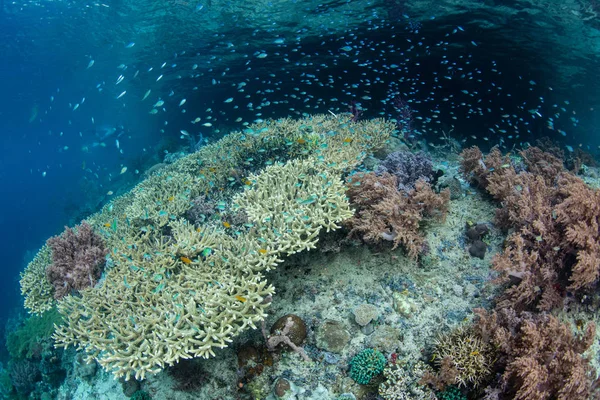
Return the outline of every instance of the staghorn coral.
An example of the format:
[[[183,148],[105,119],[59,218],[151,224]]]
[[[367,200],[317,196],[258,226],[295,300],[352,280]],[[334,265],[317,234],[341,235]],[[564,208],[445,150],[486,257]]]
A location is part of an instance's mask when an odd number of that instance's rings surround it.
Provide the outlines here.
[[[125,231],[131,224],[141,230],[152,224],[166,229],[169,222],[184,216],[193,205],[189,201],[196,194],[212,195],[230,184],[231,171],[241,168],[256,170],[277,160],[285,161],[295,156],[304,158],[312,156],[315,166],[337,173],[345,172],[359,164],[370,153],[383,146],[394,131],[396,125],[382,119],[376,119],[351,123],[349,114],[335,115],[316,115],[297,120],[290,119],[268,120],[251,125],[243,132],[232,132],[216,142],[204,146],[197,152],[184,157],[156,172],[140,183],[131,191],[116,197],[99,212],[89,217],[87,221],[97,230],[102,231],[106,236],[108,249],[112,247],[112,242],[122,240],[126,235]],[[30,312],[40,314],[53,307],[52,286],[46,281],[45,268],[49,263],[49,251],[45,245],[21,275],[21,292],[25,299],[25,306]],[[315,141],[306,145],[308,135]]]
[[[447,212],[450,194],[447,189],[439,194],[434,193],[429,184],[421,180],[417,181],[413,190],[402,192],[397,190],[397,178],[387,173],[378,176],[373,173],[360,173],[351,177],[347,183],[349,200],[356,208],[356,214],[346,223],[351,229],[349,235],[361,234],[363,240],[369,243],[379,243],[385,240],[392,241],[394,249],[401,244],[406,250],[411,258],[416,258],[423,249],[424,239],[419,230],[421,222],[425,217],[443,219]]]
[[[60,299],[74,291],[80,291],[96,284],[103,271],[107,252],[103,239],[93,231],[91,226],[85,220],[75,230],[68,228],[59,236],[51,237],[46,243],[52,252],[52,263],[46,269],[46,279],[54,288],[54,299]]]
[[[316,161],[294,160],[286,164],[267,167],[262,173],[248,177],[253,184],[234,198],[235,206],[248,214],[251,228],[234,238],[214,228],[197,228],[182,218],[168,223],[169,236],[163,230],[148,226],[141,230],[127,225],[118,227],[114,234],[123,235],[113,243],[115,247],[111,254],[114,264],[99,287],[82,291],[81,297],[68,296],[59,303],[59,309],[66,319],[66,325],[58,328],[54,336],[59,347],[75,346],[86,353],[88,362],[95,360],[119,377],[143,379],[147,373],[156,373],[166,365],[173,365],[182,358],[215,356],[213,348],[226,348],[232,337],[265,318],[270,296],[274,293],[274,288],[266,282],[261,272],[272,268],[282,261],[279,257],[314,247],[321,228],[331,230],[351,215],[341,179],[328,171],[320,172],[314,167]]]
[[[497,350],[496,368],[503,372],[496,388],[485,391],[501,393],[497,396],[502,399],[531,400],[559,399],[580,400],[590,399],[598,383],[588,359],[582,355],[593,344],[596,326],[590,322],[581,336],[575,336],[570,327],[549,314],[533,314],[526,312],[518,313],[511,309],[505,308],[491,314],[484,310],[476,309],[478,320],[474,326],[475,331],[483,341],[492,344]]]
[[[47,245],[44,245],[20,275],[21,276],[20,283],[21,293],[25,298],[24,304],[31,314],[37,315],[41,315],[45,312],[53,308],[55,304],[54,295],[54,288],[46,279],[46,268],[52,263],[51,250]]]
[[[232,337],[263,318],[274,288],[267,283],[261,272],[275,267],[285,255],[314,247],[321,229],[332,230],[352,215],[339,174],[357,165],[372,151],[383,145],[394,129],[394,125],[381,119],[349,124],[349,116],[318,115],[300,120],[285,119],[254,124],[243,132],[236,132],[170,164],[139,184],[130,192],[116,198],[87,221],[105,236],[112,266],[106,271],[105,278],[97,287],[82,290],[79,296],[66,296],[59,301],[58,309],[65,318],[65,325],[58,328],[54,336],[58,347],[74,346],[85,353],[87,362],[96,361],[119,377],[143,379],[147,374],[156,372],[182,358],[214,356],[214,348],[227,346]],[[193,205],[190,201],[202,194],[214,199],[214,195],[230,185],[231,171],[241,167],[253,172],[275,162],[267,170],[271,177],[256,174],[242,180],[246,190],[236,198],[235,210],[248,217],[242,232],[224,231],[222,227],[194,226],[183,218]],[[46,284],[43,253],[22,276],[22,290],[28,304],[43,312],[54,300],[38,289],[37,283]],[[294,157],[300,158],[282,166],[277,161],[286,161]]]

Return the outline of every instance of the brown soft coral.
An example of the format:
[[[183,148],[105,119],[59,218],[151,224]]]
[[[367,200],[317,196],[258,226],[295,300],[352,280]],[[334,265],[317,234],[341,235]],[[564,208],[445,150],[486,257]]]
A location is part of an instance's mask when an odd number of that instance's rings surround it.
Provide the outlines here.
[[[475,160],[484,158],[476,149],[470,149],[464,153],[464,170],[470,176],[479,174],[478,182],[485,182],[485,189],[503,205],[496,211],[496,223],[505,230],[512,229],[513,233],[507,238],[505,250],[493,259],[493,268],[501,272],[500,281],[507,282],[511,281],[515,284],[506,290],[499,304],[504,307],[511,306],[521,310],[528,309],[549,310],[561,304],[566,290],[590,289],[596,286],[600,277],[600,192],[590,188],[578,178],[564,171],[559,159],[534,147],[522,152],[528,170],[517,173],[512,166],[504,164],[485,173],[475,167]],[[504,160],[495,150],[493,155],[486,157],[483,163],[490,159],[495,165]]]
[[[49,283],[54,286],[54,299],[60,299],[74,291],[78,291],[95,285],[100,277],[104,267],[107,253],[103,239],[93,231],[92,227],[87,222],[82,222],[76,229],[66,228],[62,234],[48,239],[47,243],[52,252],[52,264],[46,268],[46,277]]]
[[[564,176],[560,182],[560,193],[565,199],[556,206],[556,218],[561,226],[564,237],[563,245],[568,253],[574,255],[577,261],[572,267],[570,290],[593,287],[597,283],[600,276],[600,190],[593,190],[578,178]]]
[[[546,314],[517,313],[511,309],[503,309],[498,312],[489,313],[481,309],[474,310],[479,317],[475,325],[475,332],[485,341],[489,341],[498,351],[497,369],[503,373],[497,389],[501,392],[500,398],[539,400],[551,399],[586,400],[591,398],[598,382],[588,359],[582,355],[593,343],[596,327],[591,321],[581,337],[576,337],[569,326],[561,322],[552,315]]]
[[[422,180],[417,181],[414,189],[407,191],[398,191],[396,177],[387,173],[378,176],[373,173],[362,173],[354,175],[349,181],[347,193],[351,201],[357,209],[356,215],[348,221],[348,225],[351,229],[350,236],[359,232],[367,243],[379,243],[385,240],[392,241],[394,249],[401,243],[411,257],[416,258],[423,249],[424,238],[419,231],[421,221],[426,217],[443,219],[447,213],[450,193],[447,189],[439,194],[435,194],[428,183]]]

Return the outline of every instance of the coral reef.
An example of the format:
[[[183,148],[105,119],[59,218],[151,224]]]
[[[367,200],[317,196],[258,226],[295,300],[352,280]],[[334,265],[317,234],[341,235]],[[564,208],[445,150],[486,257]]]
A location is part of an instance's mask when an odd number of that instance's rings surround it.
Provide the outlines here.
[[[359,173],[352,176],[348,181],[347,185],[348,189],[347,193],[351,202],[356,208],[355,216],[346,223],[351,229],[349,235],[361,234],[362,239],[368,243],[380,243],[384,241],[392,241],[394,249],[401,244],[406,250],[410,257],[414,259],[423,251],[424,238],[419,229],[424,218],[435,218],[443,220],[447,212],[450,193],[447,189],[438,194],[433,191],[428,183],[423,180],[418,180],[412,189],[407,192],[399,191],[396,177],[387,173],[378,176],[373,173]]]
[[[88,223],[84,221],[74,229],[66,228],[61,235],[50,238],[46,243],[52,252],[52,262],[46,269],[46,279],[54,288],[54,299],[60,299],[73,292],[78,292],[86,288],[94,286],[100,277],[104,268],[106,256],[108,252],[105,246],[104,241],[92,228]]]
[[[329,116],[320,115],[300,120],[286,119],[262,122],[203,147],[197,152],[179,159],[151,175],[131,191],[115,199],[86,221],[106,237],[110,264],[101,283],[95,287],[81,290],[78,296],[63,296],[57,307],[67,322],[55,332],[56,345],[62,347],[73,345],[85,353],[87,362],[95,360],[118,377],[144,379],[147,373],[154,373],[182,358],[214,356],[213,347],[225,348],[232,337],[263,319],[273,290],[260,272],[274,268],[284,256],[315,247],[320,231],[337,229],[340,223],[351,216],[340,174],[361,163],[368,154],[384,144],[394,130],[393,124],[381,120],[361,121],[349,124],[349,115]],[[233,211],[247,216],[247,223],[237,227],[203,225],[196,227],[183,218],[200,194],[213,199],[226,188],[233,201],[226,205]],[[26,270],[22,278],[22,290],[31,311],[48,309],[52,299],[33,285],[47,281],[41,274],[47,257],[41,257]],[[237,167],[259,172],[244,178],[233,172]]]

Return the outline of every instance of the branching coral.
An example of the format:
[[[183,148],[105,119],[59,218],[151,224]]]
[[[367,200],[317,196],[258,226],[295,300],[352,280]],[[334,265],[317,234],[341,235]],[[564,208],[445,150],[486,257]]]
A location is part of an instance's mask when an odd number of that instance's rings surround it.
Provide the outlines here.
[[[103,240],[85,220],[75,230],[68,228],[59,236],[50,238],[47,243],[52,252],[52,263],[46,269],[46,279],[54,288],[54,299],[60,299],[74,291],[79,291],[95,285],[100,277],[104,268],[107,251]]]
[[[552,315],[544,314],[517,313],[511,309],[503,309],[498,312],[489,313],[480,309],[475,312],[480,317],[475,325],[475,331],[484,342],[488,342],[498,350],[497,368],[503,371],[498,387],[504,398],[513,398],[517,400],[537,400],[554,399],[585,400],[590,398],[597,384],[594,372],[587,359],[582,354],[592,345],[595,334],[595,324],[589,323],[582,336],[576,337],[569,326],[562,323]]]
[[[360,233],[365,241],[371,243],[378,243],[385,240],[393,242],[393,249],[401,244],[407,251],[410,257],[416,258],[423,249],[424,239],[419,230],[422,220],[427,217],[443,219],[447,213],[449,200],[449,189],[438,194],[434,193],[429,184],[419,179],[412,190],[406,192],[397,190],[397,178],[387,173],[378,176],[373,173],[360,173],[351,177],[347,184],[350,201],[356,208],[356,215],[348,221],[348,225],[351,229],[350,235]]]
[[[81,290],[79,296],[65,296],[58,303],[59,310],[65,318],[65,326],[58,327],[54,337],[58,347],[74,346],[85,353],[88,362],[95,360],[118,376],[142,378],[184,358],[214,356],[214,348],[226,347],[234,336],[264,318],[274,288],[266,282],[262,272],[273,268],[287,255],[314,247],[321,229],[333,230],[352,215],[340,174],[357,165],[372,151],[384,144],[394,128],[394,124],[381,120],[351,122],[348,115],[330,116],[319,115],[301,120],[266,121],[230,135],[170,164],[141,183],[131,192],[115,199],[89,220],[91,225],[105,236],[111,265],[101,283],[95,287]],[[245,188],[229,206],[248,217],[240,229],[194,225],[184,219],[198,195],[205,195],[214,200],[214,193],[231,184],[232,180],[236,189]],[[31,309],[46,310],[53,299],[35,283],[47,284],[44,274],[47,256],[43,252],[23,275],[22,290]],[[265,167],[269,167],[246,178],[232,176],[232,170],[239,167],[253,172]]]
[[[169,234],[149,225],[140,230],[123,224],[113,233],[121,235],[110,255],[115,265],[108,272],[100,287],[82,292],[81,297],[69,296],[59,303],[59,309],[66,318],[67,325],[56,330],[55,338],[59,347],[73,345],[86,352],[89,361],[94,359],[117,376],[144,378],[147,373],[155,373],[167,365],[172,365],[182,358],[214,356],[213,348],[225,348],[233,337],[264,318],[274,288],[267,283],[261,273],[276,266],[282,256],[313,247],[322,228],[331,230],[351,215],[341,179],[328,171],[320,172],[314,168],[315,161],[295,160],[286,164],[267,167],[261,174],[250,176],[251,186],[234,198],[236,206],[248,214],[251,228],[233,237],[215,229],[197,228],[183,219],[172,220],[167,226]]]
[[[33,314],[40,315],[49,310],[54,306],[54,288],[46,279],[46,268],[52,263],[51,250],[47,245],[44,245],[20,275],[21,277],[20,281],[21,293],[25,298],[24,305]]]
[[[493,356],[493,350],[491,345],[473,333],[472,329],[461,327],[447,333],[443,334],[437,339],[433,356],[436,364],[440,370],[438,374],[426,373],[423,381],[431,384],[438,390],[444,390],[447,385],[452,385],[476,387],[488,378],[492,372]]]

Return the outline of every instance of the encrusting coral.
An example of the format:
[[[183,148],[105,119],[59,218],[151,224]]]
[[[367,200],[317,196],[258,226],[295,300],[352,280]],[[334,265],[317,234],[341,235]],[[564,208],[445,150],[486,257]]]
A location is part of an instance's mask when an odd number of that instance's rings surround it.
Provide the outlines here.
[[[266,121],[241,132],[231,134],[191,155],[182,158],[154,173],[129,193],[115,199],[86,221],[105,239],[109,253],[103,279],[94,287],[81,290],[78,296],[67,295],[58,301],[58,309],[65,318],[65,324],[57,328],[54,336],[57,346],[74,346],[85,353],[87,362],[95,360],[117,377],[144,379],[146,374],[157,372],[183,358],[215,356],[213,349],[227,346],[234,336],[264,319],[274,288],[267,283],[261,272],[273,268],[287,255],[315,247],[321,229],[333,230],[352,215],[340,175],[358,165],[369,153],[385,143],[394,128],[394,124],[381,120],[352,122],[348,116],[321,116],[299,120]],[[207,224],[196,226],[185,218],[195,199],[204,194],[210,198],[224,190],[229,192],[228,210],[245,214],[247,222],[235,227]],[[44,250],[29,265],[22,277],[22,290],[31,311],[43,312],[55,301],[36,285],[46,289],[45,268],[48,264],[48,250]],[[240,165],[252,173],[247,177],[232,176],[232,170]]]
[[[349,235],[362,234],[362,239],[369,243],[379,243],[385,241],[393,241],[393,249],[402,244],[411,258],[415,258],[422,252],[424,244],[424,237],[419,231],[421,222],[425,218],[435,218],[443,220],[447,212],[450,194],[448,188],[437,195],[428,183],[423,180],[417,180],[414,185],[414,189],[407,191],[401,191],[397,189],[398,185],[396,176],[384,172],[380,177],[373,173],[359,173],[351,176],[347,184],[349,197],[352,205],[356,207],[356,213],[347,223],[351,230]]]

